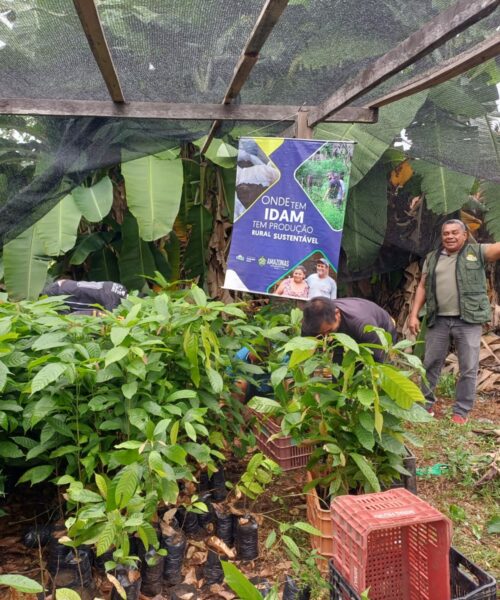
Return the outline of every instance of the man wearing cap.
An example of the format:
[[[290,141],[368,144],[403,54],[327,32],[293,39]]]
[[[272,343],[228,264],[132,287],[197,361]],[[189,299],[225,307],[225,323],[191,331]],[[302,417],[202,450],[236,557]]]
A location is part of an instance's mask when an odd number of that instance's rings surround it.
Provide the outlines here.
[[[306,280],[309,287],[309,293],[308,298],[311,299],[317,297],[324,297],[332,299],[336,298],[337,294],[337,286],[335,280],[329,276],[329,262],[324,258],[319,258],[316,263],[316,273],[309,275]]]

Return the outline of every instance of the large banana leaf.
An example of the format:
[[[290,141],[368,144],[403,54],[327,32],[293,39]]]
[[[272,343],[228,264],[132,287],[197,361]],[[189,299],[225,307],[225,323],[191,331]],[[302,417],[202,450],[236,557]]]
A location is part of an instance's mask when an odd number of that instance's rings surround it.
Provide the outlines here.
[[[470,80],[465,77],[457,78],[443,83],[431,89],[429,93],[429,99],[437,106],[455,115],[461,115],[473,118],[480,117],[496,109],[496,101],[498,98],[498,93],[496,87],[487,83],[488,76],[484,74],[474,79]]]
[[[122,173],[125,179],[127,200],[128,207],[137,220],[140,237],[146,241],[153,241],[166,235],[172,230],[173,224],[178,212],[182,193],[183,175],[182,159],[178,158],[172,159],[172,152],[167,151],[162,153],[127,162],[122,165]]]
[[[71,265],[80,265],[88,258],[90,254],[97,252],[103,249],[105,245],[109,242],[113,234],[105,232],[94,232],[82,238],[75,247],[71,255],[70,262]]]
[[[475,178],[472,176],[452,171],[447,168],[421,160],[413,161],[411,164],[415,172],[422,176],[421,189],[425,194],[427,207],[436,214],[449,214],[461,208],[468,199]]]
[[[202,287],[207,266],[207,250],[213,223],[213,218],[210,212],[202,205],[194,205],[189,212],[188,221],[192,226],[190,234],[189,242],[186,249],[184,260],[184,270],[186,278],[198,278],[198,284]]]
[[[113,188],[112,183],[109,177],[105,176],[96,184],[90,188],[81,186],[73,190],[72,194],[76,204],[87,221],[92,222],[101,222],[109,212],[112,206],[113,200]]]
[[[314,135],[316,139],[339,140],[353,140],[358,143],[354,151],[350,181],[351,186],[356,185],[370,170],[378,161],[382,155],[404,128],[409,125],[427,98],[427,90],[385,107],[380,110],[378,124],[338,124],[323,123],[315,128]]]
[[[386,173],[380,161],[349,193],[347,205],[342,244],[347,256],[349,270],[357,271],[369,266],[375,261],[384,238],[387,224],[387,182]]]
[[[89,272],[89,279],[95,281],[108,281],[121,282],[120,278],[120,274],[117,257],[109,247],[103,247],[102,249],[92,254],[91,261],[91,266]]]
[[[43,244],[45,254],[51,256],[58,256],[68,251],[74,247],[76,241],[77,231],[82,215],[75,202],[72,195],[67,195],[52,209],[43,217],[36,224],[39,237]]]
[[[481,190],[487,210],[485,217],[485,221],[488,231],[496,241],[500,241],[500,184],[491,182],[484,182],[481,186]]]
[[[5,245],[3,251],[5,284],[9,295],[13,300],[29,299],[33,301],[37,299],[45,284],[49,262],[48,258],[44,253],[43,244],[39,236],[36,225],[27,229],[19,236]]]
[[[144,286],[146,282],[144,275],[153,277],[156,267],[154,259],[148,244],[139,237],[139,230],[137,220],[129,213],[125,215],[122,227],[122,241],[119,264],[121,283],[126,286],[129,290],[141,290]]]

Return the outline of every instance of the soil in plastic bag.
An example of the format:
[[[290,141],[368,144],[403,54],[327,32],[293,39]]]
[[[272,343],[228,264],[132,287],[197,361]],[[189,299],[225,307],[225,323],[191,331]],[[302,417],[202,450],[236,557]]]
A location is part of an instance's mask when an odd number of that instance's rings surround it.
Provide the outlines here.
[[[163,577],[164,563],[165,557],[159,555],[154,548],[150,547],[147,553],[141,543],[138,554],[141,562],[141,576],[142,580],[141,585],[141,593],[147,596],[154,597],[162,592]]]
[[[51,538],[52,530],[52,525],[48,524],[44,525],[36,525],[26,529],[22,537],[22,541],[23,545],[29,548],[32,548],[40,546],[44,546],[48,544]]]
[[[187,535],[194,535],[199,533],[201,529],[199,523],[197,514],[193,512],[187,510],[182,505],[177,511],[176,518],[182,529]]]
[[[268,579],[264,577],[257,576],[250,578],[250,581],[257,589],[261,594],[264,599],[272,591],[272,587]]]
[[[309,586],[299,587],[293,579],[287,575],[284,588],[282,599],[285,600],[310,600],[310,590]]]
[[[108,550],[100,555],[95,557],[94,564],[96,568],[99,573],[104,574],[105,572],[105,563],[113,560],[113,550]]]
[[[169,596],[166,596],[172,600],[187,600],[185,599],[194,600],[200,600],[199,592],[195,586],[187,584],[180,584],[169,590]]]
[[[187,544],[185,535],[180,531],[176,531],[171,535],[161,537],[161,547],[166,549],[168,554],[165,557],[163,565],[163,575],[168,585],[174,585],[179,583],[183,580],[182,569]]]
[[[225,484],[225,475],[222,466],[219,470],[214,473],[210,478],[210,489],[213,502],[221,502],[226,499],[228,491]]]
[[[203,575],[206,585],[210,585],[223,582],[224,577],[224,573],[222,567],[221,560],[227,560],[227,558],[210,549],[209,548],[206,562],[204,563],[203,570]]]
[[[199,526],[206,530],[209,526],[209,525],[215,521],[215,513],[214,508],[212,504],[211,498],[211,494],[207,492],[203,494],[199,497],[199,501],[204,503],[207,507],[208,511],[206,512],[200,513],[197,515]]]
[[[238,560],[255,560],[258,556],[258,525],[252,516],[246,516],[237,518],[235,537],[235,543]]]
[[[92,574],[91,558],[92,556],[88,549],[80,549],[76,550],[66,547],[66,553],[62,554],[59,550],[56,554],[49,554],[49,558],[47,562],[47,567],[52,577],[52,583],[55,588],[69,588],[74,590],[80,594],[82,600],[91,600],[94,596],[94,584]]]
[[[128,569],[124,567],[118,567],[115,571],[114,575],[125,590],[126,594],[126,600],[139,600],[141,588],[141,577],[139,571],[132,569]],[[114,586],[111,593],[111,600],[123,600]]]
[[[234,545],[235,527],[235,516],[230,513],[228,515],[225,511],[225,507],[221,506],[214,507],[215,519],[215,532],[216,536],[223,540],[227,546],[231,547]]]

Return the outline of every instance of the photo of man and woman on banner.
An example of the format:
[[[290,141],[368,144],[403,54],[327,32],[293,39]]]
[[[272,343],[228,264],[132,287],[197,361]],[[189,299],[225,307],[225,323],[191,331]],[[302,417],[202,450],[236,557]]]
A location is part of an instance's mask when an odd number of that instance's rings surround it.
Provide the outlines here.
[[[238,153],[233,233],[224,287],[235,290],[305,299],[321,295],[336,298],[336,279],[353,151],[353,142],[306,140],[279,138],[241,138]]]

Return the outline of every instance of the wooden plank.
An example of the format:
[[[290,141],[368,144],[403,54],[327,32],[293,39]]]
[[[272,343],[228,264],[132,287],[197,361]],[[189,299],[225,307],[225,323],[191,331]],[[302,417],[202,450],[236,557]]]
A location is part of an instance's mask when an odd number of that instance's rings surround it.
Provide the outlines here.
[[[124,97],[119,80],[102,27],[94,0],[73,0],[75,8],[95,59],[105,82],[110,95],[114,102],[124,102]]]
[[[266,4],[264,5],[258,18],[241,54],[234,71],[233,76],[223,99],[222,104],[230,104],[237,97],[248,77],[258,59],[259,52],[267,39],[288,3],[288,0],[267,0]],[[201,154],[205,153],[214,137],[221,124],[221,121],[215,121],[211,126],[204,144],[201,150]]]
[[[315,109],[311,111],[309,118],[309,126],[313,126],[322,121],[333,113],[369,91],[398,72],[434,50],[465,29],[488,15],[498,7],[500,0],[461,0],[438,15],[395,47],[389,51],[355,76]]]
[[[0,114],[31,115],[60,116],[71,116],[139,118],[183,120],[230,120],[247,121],[294,122],[298,110],[297,106],[279,105],[243,105],[195,104],[143,102],[117,103],[109,101],[50,100],[26,99],[0,99]],[[342,121],[349,122],[376,122],[377,109],[362,107],[347,107],[336,113],[329,121],[334,122]],[[308,110],[313,107],[303,107]]]
[[[359,113],[357,107],[344,107],[330,117],[326,118],[324,122],[339,123],[339,122],[358,123],[365,123],[372,124],[378,122],[378,108],[375,108],[373,113],[369,114],[365,114],[367,118],[363,118],[365,115]],[[295,123],[280,133],[279,137],[290,138],[299,138],[298,131],[298,124],[296,119]],[[301,112],[305,113],[305,118],[309,118],[307,112],[308,107],[302,107]]]
[[[490,38],[478,44],[471,49],[456,56],[446,61],[439,66],[411,79],[403,86],[377,99],[371,101],[370,106],[378,108],[434,86],[466,72],[476,66],[500,54],[500,33],[496,33]]]
[[[313,130],[308,126],[308,112],[304,110],[299,110],[296,117],[296,125],[295,123],[296,131],[296,137],[300,139],[312,139]]]

